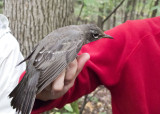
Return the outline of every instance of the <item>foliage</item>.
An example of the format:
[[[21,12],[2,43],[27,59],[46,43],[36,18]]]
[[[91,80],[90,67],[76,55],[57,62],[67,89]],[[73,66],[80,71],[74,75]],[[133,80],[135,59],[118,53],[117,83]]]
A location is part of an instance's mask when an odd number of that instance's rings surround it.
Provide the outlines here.
[[[155,6],[150,9],[153,10],[158,9],[156,10],[160,11],[160,6]],[[159,13],[160,15],[160,12]]]
[[[3,13],[3,9],[2,11],[3,7],[3,2],[4,1],[0,0],[0,13]]]
[[[101,17],[105,18],[106,15],[103,14],[108,11],[110,10],[108,9],[112,9],[113,5],[112,6],[113,2],[109,0],[78,0],[78,1],[75,8],[75,15],[78,16],[80,11],[81,5],[84,4],[83,10],[81,16],[82,19],[85,20],[92,21],[97,19],[97,16],[101,16]],[[101,8],[105,8],[105,11],[103,12],[99,12],[100,7]]]
[[[156,16],[160,15],[160,9],[159,5],[155,6],[154,7],[155,0],[125,0],[124,2],[116,12],[109,18],[108,22],[105,22],[105,24],[103,27],[103,29],[109,29],[117,25],[126,21],[126,20],[139,19],[148,18],[152,16],[153,10],[157,9],[155,10],[157,10]],[[121,1],[122,0],[77,0],[76,4],[75,5],[75,15],[80,17],[77,19],[79,24],[84,23],[96,23],[98,26],[99,22],[97,21],[103,21],[114,9]],[[103,18],[101,19],[103,20],[98,20],[99,17]],[[81,11],[82,8],[82,13]]]
[[[75,101],[75,102],[68,104],[67,104],[61,109],[54,108],[53,110],[42,113],[45,114],[79,114],[79,110],[78,101]]]
[[[73,113],[73,110],[70,104],[66,104],[64,107],[67,111]]]
[[[70,104],[66,104],[64,107],[64,108],[67,112],[64,114],[68,114],[66,113],[71,114],[79,114],[78,101],[76,101]]]
[[[72,104],[71,102],[71,106],[72,108],[74,113],[79,114],[80,110],[79,112],[78,99],[76,102],[75,100]]]

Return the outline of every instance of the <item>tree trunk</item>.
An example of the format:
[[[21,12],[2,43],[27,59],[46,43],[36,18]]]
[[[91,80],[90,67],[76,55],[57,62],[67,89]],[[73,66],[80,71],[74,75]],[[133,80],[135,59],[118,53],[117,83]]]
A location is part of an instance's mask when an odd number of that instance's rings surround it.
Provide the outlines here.
[[[146,0],[143,0],[143,5],[141,10],[140,13],[141,16],[144,17],[144,11],[146,3]]]
[[[152,16],[150,17],[155,17],[157,13],[157,9],[154,9],[152,13]],[[159,0],[156,0],[154,3],[154,7],[158,6],[158,4]]]
[[[140,15],[139,13],[141,4],[141,0],[138,0],[136,4],[139,4],[137,5],[138,7],[136,10],[136,17],[134,18],[138,19]]]
[[[133,0],[132,5],[132,9],[130,15],[130,19],[133,20],[134,20],[135,14],[136,2],[136,0]]]
[[[113,26],[111,27],[115,27],[116,25],[116,15],[117,13],[115,11],[113,18]]]
[[[150,10],[148,11],[147,18],[150,18],[151,16],[151,14],[152,10],[150,9],[152,9],[154,0],[151,0],[149,7]]]
[[[132,4],[132,0],[128,0],[125,13],[124,16],[124,22],[128,19],[128,15]]]
[[[4,13],[9,19],[10,23],[10,27],[14,36],[17,38],[20,44],[21,50],[24,56],[28,55],[38,41],[45,37],[48,33],[52,32],[55,29],[64,26],[69,25],[74,23],[73,20],[73,12],[74,14],[73,5],[73,0],[4,0]]]
[[[102,27],[102,23],[103,19],[102,16],[98,15],[98,19],[97,24],[102,30],[103,28]],[[99,12],[102,14],[104,12],[104,2],[103,5],[102,3],[103,7],[101,7],[99,8]]]

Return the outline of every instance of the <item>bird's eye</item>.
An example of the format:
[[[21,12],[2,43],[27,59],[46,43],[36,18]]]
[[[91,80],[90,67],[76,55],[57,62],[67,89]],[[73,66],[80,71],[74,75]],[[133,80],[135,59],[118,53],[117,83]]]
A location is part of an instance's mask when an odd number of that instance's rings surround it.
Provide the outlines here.
[[[99,38],[99,34],[93,34],[94,39],[95,38]]]

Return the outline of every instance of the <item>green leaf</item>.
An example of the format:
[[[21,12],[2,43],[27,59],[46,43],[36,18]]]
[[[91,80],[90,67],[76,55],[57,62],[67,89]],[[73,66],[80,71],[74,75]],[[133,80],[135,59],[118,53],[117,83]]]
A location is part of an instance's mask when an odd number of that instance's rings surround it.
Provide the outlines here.
[[[64,112],[61,114],[73,114],[75,113],[69,112]]]
[[[91,101],[96,102],[98,102],[98,98],[97,97],[93,97],[92,96]]]
[[[55,112],[55,114],[62,114],[59,112]]]
[[[72,112],[73,112],[73,110],[70,104],[66,104],[64,107],[67,111]]]
[[[98,114],[106,114],[106,112],[101,112]]]
[[[71,104],[73,111],[75,114],[79,114],[79,113],[78,100],[71,103]]]

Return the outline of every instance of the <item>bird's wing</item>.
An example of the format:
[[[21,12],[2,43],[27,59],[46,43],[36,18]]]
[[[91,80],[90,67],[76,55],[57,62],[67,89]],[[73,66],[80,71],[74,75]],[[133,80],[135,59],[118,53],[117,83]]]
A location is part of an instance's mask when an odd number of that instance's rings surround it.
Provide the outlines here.
[[[41,75],[39,79],[38,85],[38,89],[37,93],[41,92],[45,87],[55,80],[60,73],[66,68],[68,64],[74,60],[77,56],[77,54],[81,48],[83,44],[83,41],[79,39],[80,40],[74,40],[70,41],[60,42],[58,46],[57,44],[56,48],[54,47],[52,47],[52,49],[47,50],[44,48],[42,48],[42,49],[39,53],[35,60],[34,66],[38,69],[41,70]]]

